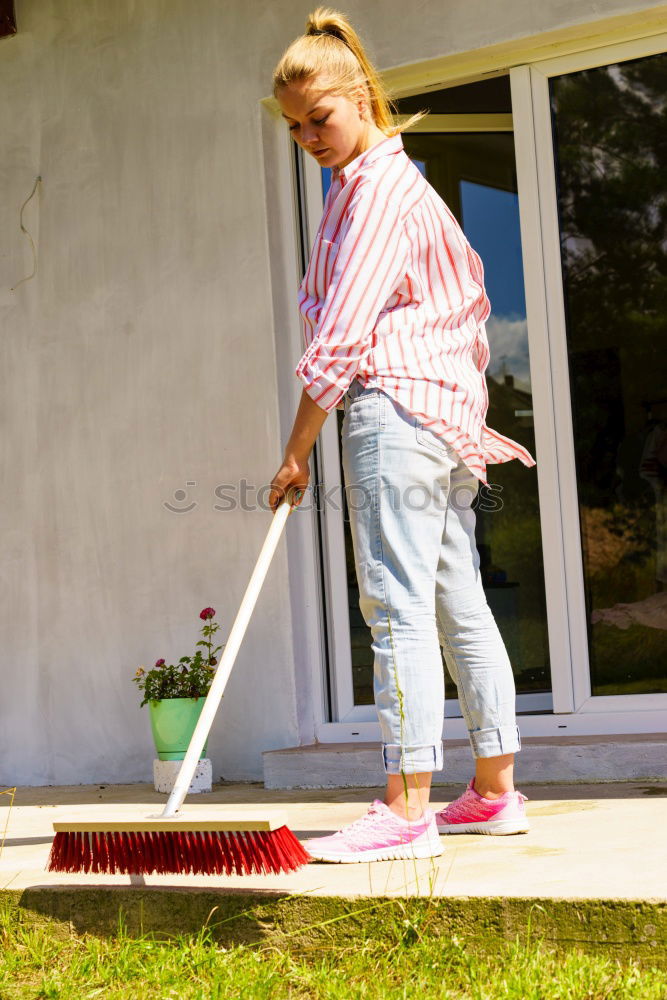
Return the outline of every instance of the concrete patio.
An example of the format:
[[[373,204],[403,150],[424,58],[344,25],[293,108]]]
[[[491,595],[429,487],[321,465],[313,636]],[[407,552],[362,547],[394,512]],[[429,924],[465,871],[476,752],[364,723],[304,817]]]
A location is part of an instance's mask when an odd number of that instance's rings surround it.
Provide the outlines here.
[[[535,929],[551,941],[627,950],[664,965],[667,933],[667,784],[646,781],[565,785],[522,785],[532,829],[527,834],[504,837],[465,835],[443,837],[444,853],[438,858],[421,861],[346,865],[310,864],[295,873],[272,876],[135,876],[50,873],[45,870],[52,837],[52,821],[82,816],[141,817],[157,811],[167,798],[146,784],[18,788],[8,817],[8,795],[0,795],[0,836],[8,818],[6,839],[0,860],[0,894],[27,917],[56,919],[75,929],[109,933],[115,926],[121,905],[132,928],[170,932],[197,928],[216,907],[216,915],[246,912],[250,904],[261,904],[265,925],[292,919],[301,926],[316,914],[330,920],[365,901],[424,901],[438,906],[459,933],[479,933],[481,925],[506,938],[525,928],[531,913]],[[260,784],[222,784],[216,784],[212,793],[190,797],[183,808],[189,815],[227,812],[235,815],[285,809],[291,830],[300,838],[332,831],[362,814],[373,796],[382,796],[382,789],[267,790]],[[431,802],[439,806],[459,795],[462,787],[435,786]],[[293,917],[285,916],[288,900],[293,902]],[[274,907],[282,903],[280,921]]]

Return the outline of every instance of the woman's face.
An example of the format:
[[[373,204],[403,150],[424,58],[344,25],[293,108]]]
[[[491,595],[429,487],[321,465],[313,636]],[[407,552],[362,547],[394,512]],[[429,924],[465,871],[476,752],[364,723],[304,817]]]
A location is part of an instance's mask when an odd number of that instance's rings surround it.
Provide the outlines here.
[[[365,106],[340,95],[332,95],[322,79],[312,78],[291,82],[278,90],[277,98],[294,140],[306,151],[312,154],[321,166],[331,167],[335,165],[343,167],[360,154],[368,126],[368,119],[361,116]]]

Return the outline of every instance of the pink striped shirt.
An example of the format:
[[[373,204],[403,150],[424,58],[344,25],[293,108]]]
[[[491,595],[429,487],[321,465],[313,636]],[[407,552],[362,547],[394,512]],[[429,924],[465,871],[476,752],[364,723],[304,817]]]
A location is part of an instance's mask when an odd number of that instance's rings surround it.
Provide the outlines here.
[[[486,465],[518,458],[528,467],[537,464],[526,448],[486,426],[488,399],[485,375],[490,353],[484,324],[492,309],[484,288],[483,265],[448,207],[406,154],[400,133],[380,141],[341,169],[334,165],[322,217],[298,296],[306,349],[295,370],[311,398],[327,412],[338,406],[355,375],[364,384],[382,389],[454,448],[471,471],[486,485]]]

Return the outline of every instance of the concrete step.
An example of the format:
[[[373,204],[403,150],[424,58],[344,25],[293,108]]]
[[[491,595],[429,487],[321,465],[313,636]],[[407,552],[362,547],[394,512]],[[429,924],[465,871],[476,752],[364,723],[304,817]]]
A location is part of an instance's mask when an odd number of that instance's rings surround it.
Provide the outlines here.
[[[522,748],[515,759],[515,782],[519,788],[526,783],[621,781],[667,779],[667,735],[663,733],[633,735],[540,737],[522,737]],[[369,787],[381,785],[385,779],[379,743],[350,743],[323,743],[266,751],[263,755],[265,787],[271,789]],[[473,759],[469,743],[466,739],[445,741],[444,769],[434,773],[433,784],[467,783],[473,773]]]
[[[227,892],[203,888],[62,887],[41,886],[20,892],[8,890],[0,894],[10,917],[25,924],[50,925],[55,936],[94,935],[106,938],[117,934],[120,920],[129,939],[154,934],[160,939],[183,934],[197,934],[205,925],[221,947],[261,945],[299,954],[306,950],[364,947],[369,940],[387,941],[387,928],[397,923],[424,923],[430,934],[459,939],[466,949],[493,955],[501,942],[543,943],[546,947],[568,952],[574,949],[593,955],[667,970],[667,906],[651,901],[579,899],[561,900],[548,897],[507,897],[431,896],[383,897],[367,900],[334,896],[287,895],[256,890]]]

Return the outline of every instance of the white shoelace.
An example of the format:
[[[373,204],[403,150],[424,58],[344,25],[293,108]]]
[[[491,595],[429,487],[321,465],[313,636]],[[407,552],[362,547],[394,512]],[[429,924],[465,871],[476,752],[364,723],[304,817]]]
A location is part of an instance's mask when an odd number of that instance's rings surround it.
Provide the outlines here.
[[[376,827],[378,819],[389,818],[382,809],[375,805],[371,805],[367,813],[346,827],[339,830],[336,834],[341,834],[354,846],[365,846],[371,841],[375,840],[376,834]],[[413,822],[423,824],[423,818]],[[400,817],[395,818],[400,822]],[[410,829],[409,824],[405,828]]]

